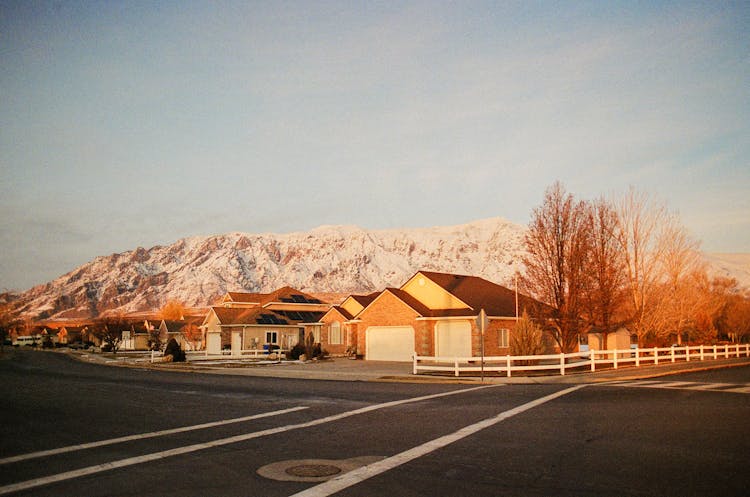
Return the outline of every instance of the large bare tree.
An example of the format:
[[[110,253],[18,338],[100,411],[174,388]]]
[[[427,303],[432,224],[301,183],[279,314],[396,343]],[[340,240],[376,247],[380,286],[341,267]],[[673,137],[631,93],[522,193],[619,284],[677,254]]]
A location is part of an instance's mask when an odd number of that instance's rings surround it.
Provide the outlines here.
[[[128,329],[129,325],[124,316],[120,314],[115,314],[102,317],[96,320],[93,326],[93,334],[103,342],[101,343],[108,345],[111,351],[116,354],[122,342],[122,334],[123,330]]]
[[[665,208],[650,196],[631,187],[615,204],[617,218],[616,235],[621,252],[624,258],[629,320],[633,332],[637,335],[639,345],[643,345],[644,337],[651,327],[649,321],[654,316],[650,307],[655,301],[653,297],[660,283],[659,264],[661,247],[659,241],[659,234],[667,215]]]
[[[626,319],[623,308],[626,296],[625,259],[616,235],[617,225],[617,214],[612,204],[602,196],[588,205],[590,220],[590,240],[589,251],[586,263],[588,267],[585,293],[586,317],[590,326],[602,334],[602,344],[606,346],[608,334],[621,326]]]
[[[581,318],[586,275],[586,262],[590,241],[590,221],[585,202],[578,201],[568,193],[559,181],[546,190],[543,204],[533,210],[532,219],[525,237],[525,246],[527,253],[523,260],[527,270],[523,277],[524,285],[534,297],[552,307],[550,318],[551,327],[550,331],[560,350],[567,353],[575,349],[579,333],[583,331]]]

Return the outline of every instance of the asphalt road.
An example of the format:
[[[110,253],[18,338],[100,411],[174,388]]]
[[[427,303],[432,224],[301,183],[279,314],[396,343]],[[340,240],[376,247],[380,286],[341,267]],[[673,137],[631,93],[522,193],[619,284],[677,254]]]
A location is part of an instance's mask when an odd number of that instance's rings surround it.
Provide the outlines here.
[[[607,385],[497,385],[491,386],[321,381],[177,373],[108,367],[76,362],[64,355],[16,350],[0,360],[0,494],[53,496],[290,496],[304,491],[304,495],[378,496],[625,495],[746,495],[750,484],[748,473],[750,401],[750,367],[672,376],[651,382],[633,381]],[[326,483],[275,480],[258,474],[258,470],[274,463],[277,477],[319,474],[361,466]],[[112,442],[89,448],[75,447],[54,455],[38,452],[99,441]],[[223,423],[174,433],[156,432],[211,422]],[[267,417],[236,421],[240,418],[261,414]],[[113,439],[134,435],[139,437],[121,442]],[[11,460],[15,456],[31,454],[29,459]]]

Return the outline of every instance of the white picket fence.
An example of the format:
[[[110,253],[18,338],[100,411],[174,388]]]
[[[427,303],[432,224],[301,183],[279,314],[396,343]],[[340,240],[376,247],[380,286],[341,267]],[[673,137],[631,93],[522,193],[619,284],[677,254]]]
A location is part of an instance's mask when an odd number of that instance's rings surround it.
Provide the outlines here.
[[[750,357],[750,344],[698,346],[607,350],[593,350],[575,353],[525,356],[495,356],[485,357],[483,366],[481,357],[447,357],[419,356],[415,353],[413,357],[413,374],[417,375],[421,372],[452,372],[457,378],[462,373],[503,373],[508,377],[512,377],[512,372],[523,371],[553,371],[565,376],[566,371],[579,369],[594,372],[598,366],[610,366],[615,369],[621,366],[628,365],[640,366],[673,363],[677,361],[712,360],[721,358],[742,357]]]
[[[269,351],[264,349],[242,349],[239,355],[232,355],[232,351],[228,349],[222,350],[220,354],[210,354],[206,351],[186,351],[187,361],[194,361],[229,360],[250,359],[261,359],[269,355]],[[164,355],[163,351],[151,351],[151,362],[158,362]],[[284,355],[288,351],[284,349],[274,349],[272,353]]]

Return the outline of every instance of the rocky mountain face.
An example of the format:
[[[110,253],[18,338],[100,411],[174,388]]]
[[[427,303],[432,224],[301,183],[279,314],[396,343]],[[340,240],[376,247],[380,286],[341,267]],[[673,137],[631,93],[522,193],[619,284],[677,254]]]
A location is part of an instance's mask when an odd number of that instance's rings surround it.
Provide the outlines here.
[[[311,293],[365,293],[391,286],[399,286],[420,269],[478,276],[509,287],[516,269],[522,269],[524,227],[500,218],[494,218],[456,226],[415,229],[372,231],[350,226],[322,226],[311,231],[286,234],[257,234],[235,233],[214,236],[185,238],[169,246],[159,246],[100,257],[46,284],[37,286],[17,296],[20,313],[29,317],[54,318],[89,318],[110,310],[128,312],[159,309],[169,300],[177,300],[190,307],[205,307],[213,304],[227,291],[269,292],[286,285]],[[708,254],[713,274],[737,278],[741,285],[750,289],[750,254]]]
[[[314,293],[365,293],[391,286],[399,286],[419,269],[476,275],[501,284],[509,284],[516,269],[520,267],[524,227],[499,218],[495,218],[458,226],[417,229],[371,231],[349,226],[322,226],[311,231],[286,234],[257,234],[235,233],[206,237],[185,238],[169,246],[159,246],[100,257],[46,284],[37,286],[22,294],[22,314],[45,318],[86,318],[114,309],[126,312],[159,308],[168,300],[178,300],[189,306],[209,306],[227,291],[269,292],[286,285]]]

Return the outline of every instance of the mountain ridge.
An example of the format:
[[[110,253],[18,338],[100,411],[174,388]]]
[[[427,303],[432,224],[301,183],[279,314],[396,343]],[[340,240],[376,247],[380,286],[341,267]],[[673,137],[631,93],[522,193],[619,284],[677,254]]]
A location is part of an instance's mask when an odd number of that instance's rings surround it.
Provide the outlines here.
[[[209,306],[228,291],[269,292],[287,285],[309,293],[367,293],[390,286],[398,286],[420,269],[478,276],[502,285],[511,286],[515,270],[522,270],[523,238],[526,227],[498,217],[458,225],[420,228],[369,230],[351,225],[330,225],[285,234],[232,232],[220,235],[185,237],[169,245],[159,245],[98,257],[45,284],[38,285],[18,295],[18,313],[33,318],[77,319],[94,317],[107,311],[133,312],[158,309],[169,300],[177,300],[190,307]],[[736,277],[742,286],[750,288],[750,254],[706,254],[713,274]]]

